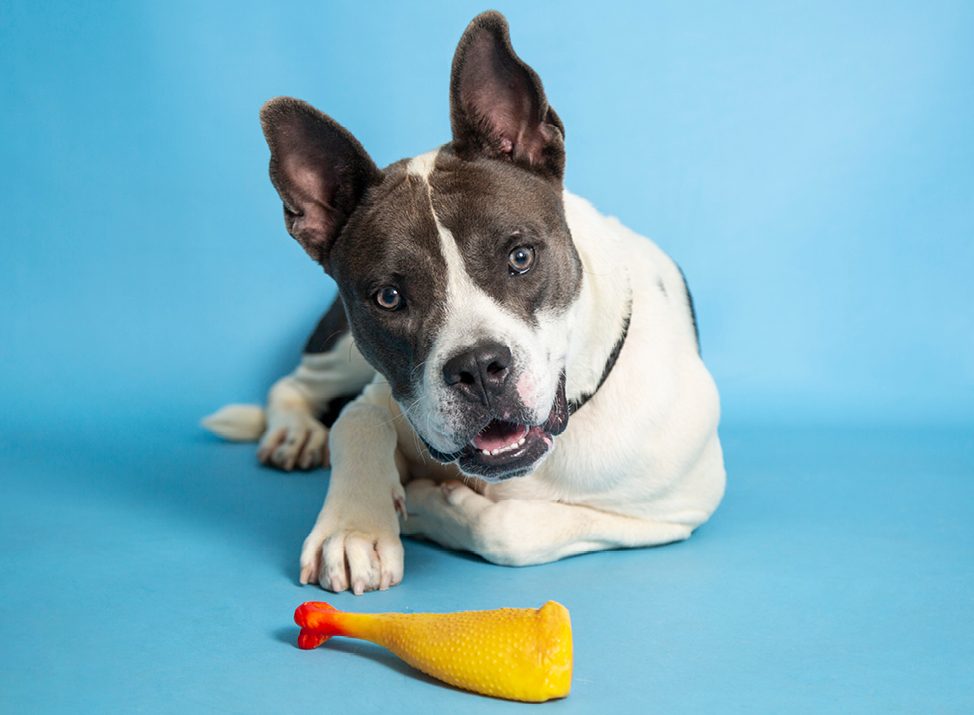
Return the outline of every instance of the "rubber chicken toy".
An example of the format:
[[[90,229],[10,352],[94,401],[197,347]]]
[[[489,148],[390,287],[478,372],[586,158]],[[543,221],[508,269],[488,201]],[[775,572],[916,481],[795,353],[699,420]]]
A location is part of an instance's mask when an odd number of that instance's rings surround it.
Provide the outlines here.
[[[361,614],[342,612],[323,602],[307,602],[296,608],[295,621],[301,628],[298,644],[303,649],[315,648],[332,636],[343,636],[366,640],[387,648],[410,665],[433,677],[460,688],[495,697],[530,702],[538,702],[568,696],[571,686],[573,659],[571,622],[567,608],[550,600],[540,609],[505,609],[438,614]]]

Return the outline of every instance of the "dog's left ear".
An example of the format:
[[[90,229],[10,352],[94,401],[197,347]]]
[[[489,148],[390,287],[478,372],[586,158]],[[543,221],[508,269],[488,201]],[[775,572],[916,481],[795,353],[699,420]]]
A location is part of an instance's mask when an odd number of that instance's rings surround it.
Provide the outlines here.
[[[505,159],[545,177],[560,181],[565,170],[564,127],[554,110],[548,105],[541,81],[537,74],[516,55],[511,44],[507,22],[500,13],[489,11],[475,17],[460,40],[453,62],[450,93],[450,109],[454,151],[463,159],[482,157]]]

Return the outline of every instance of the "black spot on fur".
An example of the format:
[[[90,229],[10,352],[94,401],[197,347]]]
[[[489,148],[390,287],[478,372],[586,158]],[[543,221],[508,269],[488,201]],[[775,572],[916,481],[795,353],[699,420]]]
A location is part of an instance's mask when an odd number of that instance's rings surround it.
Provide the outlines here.
[[[336,297],[330,308],[320,320],[312,335],[308,339],[304,349],[304,354],[319,354],[327,352],[335,345],[340,338],[349,332],[346,314],[340,297]]]
[[[699,336],[699,331],[692,296],[687,282],[686,277],[681,268],[677,266],[683,280],[687,302],[694,330],[698,351],[699,355],[701,351]]]
[[[317,417],[325,426],[330,428],[337,419],[342,409],[350,402],[357,398],[359,394],[340,396],[335,398],[329,402],[324,412],[317,415]]]

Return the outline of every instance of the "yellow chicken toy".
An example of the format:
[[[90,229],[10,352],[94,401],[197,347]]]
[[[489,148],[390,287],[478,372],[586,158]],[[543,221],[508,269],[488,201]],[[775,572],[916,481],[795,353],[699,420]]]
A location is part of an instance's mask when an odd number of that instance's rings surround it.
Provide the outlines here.
[[[295,621],[301,628],[298,644],[303,649],[315,648],[333,635],[363,639],[385,647],[412,666],[431,676],[460,688],[495,697],[521,701],[538,702],[568,696],[571,686],[573,659],[571,622],[568,610],[553,600],[538,609],[505,609],[438,614],[359,614],[342,612],[323,602],[307,602],[296,608]]]

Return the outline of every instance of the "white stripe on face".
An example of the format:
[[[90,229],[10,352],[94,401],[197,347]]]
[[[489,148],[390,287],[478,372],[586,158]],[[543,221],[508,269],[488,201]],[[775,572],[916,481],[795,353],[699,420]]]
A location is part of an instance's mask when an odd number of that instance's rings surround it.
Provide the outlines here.
[[[507,309],[478,286],[469,274],[455,237],[439,220],[433,207],[430,179],[439,149],[411,159],[406,165],[407,174],[424,179],[430,194],[430,209],[437,227],[440,249],[446,265],[447,274],[443,324],[434,341],[424,368],[417,401],[402,407],[411,422],[433,448],[446,453],[457,452],[465,446],[457,434],[469,403],[445,382],[442,369],[449,359],[479,343],[496,342],[508,347],[513,357],[511,381],[532,424],[544,423],[549,414],[564,364],[568,341],[567,318],[545,313],[536,316],[537,325],[530,325]],[[499,413],[496,418],[505,420],[505,415]],[[497,270],[507,270],[506,263]]]
[[[428,179],[434,168],[437,155],[439,154],[440,148],[437,148],[423,154],[410,159],[406,166],[407,174],[421,178],[428,183]]]

